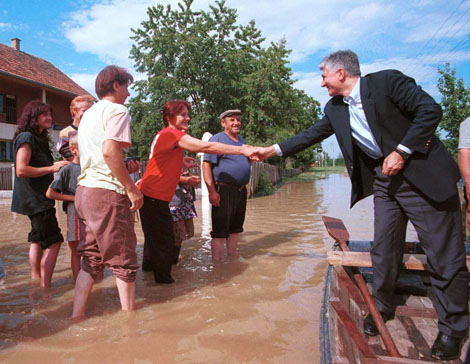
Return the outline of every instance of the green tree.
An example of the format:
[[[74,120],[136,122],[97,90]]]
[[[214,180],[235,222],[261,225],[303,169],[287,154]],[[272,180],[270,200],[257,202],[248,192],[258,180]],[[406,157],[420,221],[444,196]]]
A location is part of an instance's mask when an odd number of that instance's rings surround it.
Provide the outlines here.
[[[143,159],[147,158],[152,139],[156,132],[162,128],[161,111],[165,102],[173,98],[187,99],[192,105],[190,134],[199,138],[206,130],[214,134],[222,130],[217,116],[224,110],[237,107],[242,110],[243,129],[242,134],[248,143],[259,145],[271,144],[306,128],[319,118],[320,112],[319,103],[293,87],[292,73],[287,64],[290,51],[285,48],[285,39],[264,48],[262,44],[264,39],[252,20],[245,26],[237,24],[237,10],[226,7],[225,1],[216,1],[209,11],[192,11],[192,0],[183,0],[175,11],[169,6],[157,5],[147,9],[148,19],[142,22],[139,29],[133,29],[131,57],[135,62],[136,70],[146,76],[133,83],[138,95],[131,99],[129,106],[132,117],[133,139],[134,148],[131,152]],[[296,163],[306,163],[314,158],[315,148],[296,155]]]
[[[442,96],[441,103],[443,114],[442,120],[439,126],[439,130],[442,136],[443,142],[456,160],[458,149],[459,129],[460,123],[470,116],[470,88],[466,87],[462,78],[457,78],[455,69],[451,69],[450,65],[446,63],[445,67],[437,69],[440,75],[438,83],[438,88]]]

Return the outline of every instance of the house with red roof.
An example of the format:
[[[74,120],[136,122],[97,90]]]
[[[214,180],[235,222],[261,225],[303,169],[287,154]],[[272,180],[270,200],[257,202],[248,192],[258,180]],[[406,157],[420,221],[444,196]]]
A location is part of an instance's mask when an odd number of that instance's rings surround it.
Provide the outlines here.
[[[12,140],[16,129],[16,124],[21,114],[23,107],[31,100],[38,99],[51,105],[53,112],[53,129],[59,130],[72,123],[69,107],[72,99],[78,95],[89,94],[86,90],[81,87],[51,63],[45,60],[21,51],[19,38],[13,38],[10,46],[0,44],[0,167],[12,166],[13,158]],[[52,132],[54,140],[56,132]]]

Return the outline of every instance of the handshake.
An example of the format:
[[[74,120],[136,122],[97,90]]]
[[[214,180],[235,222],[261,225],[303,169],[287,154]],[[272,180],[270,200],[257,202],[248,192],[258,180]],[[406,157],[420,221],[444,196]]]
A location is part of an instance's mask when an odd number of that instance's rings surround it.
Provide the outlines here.
[[[247,156],[252,161],[260,162],[264,160],[269,157],[276,155],[276,152],[273,146],[265,147],[257,147],[246,144],[241,147],[243,155]]]

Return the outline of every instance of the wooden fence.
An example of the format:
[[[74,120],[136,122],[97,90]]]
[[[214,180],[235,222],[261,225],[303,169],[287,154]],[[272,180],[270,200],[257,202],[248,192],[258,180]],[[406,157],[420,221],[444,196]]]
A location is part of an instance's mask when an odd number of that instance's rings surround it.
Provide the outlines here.
[[[297,168],[293,169],[282,169],[281,172],[281,176],[284,177],[291,177],[296,176],[302,173],[302,171],[300,168]]]
[[[10,191],[13,189],[12,174],[12,167],[8,167],[4,168],[0,168],[0,190],[6,191]]]
[[[266,163],[260,162],[253,162],[251,169],[250,186],[249,184],[250,191],[250,195],[253,195],[257,188],[260,176],[263,174],[268,177],[272,184],[275,185],[280,184],[281,180],[280,170],[278,166],[274,166]]]

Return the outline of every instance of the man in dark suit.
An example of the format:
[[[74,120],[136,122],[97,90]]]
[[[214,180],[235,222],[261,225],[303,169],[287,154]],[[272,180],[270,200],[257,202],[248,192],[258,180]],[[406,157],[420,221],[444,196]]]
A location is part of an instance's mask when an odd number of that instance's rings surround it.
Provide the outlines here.
[[[461,233],[460,206],[456,185],[459,175],[456,163],[435,134],[436,128],[441,119],[442,113],[440,106],[409,77],[396,70],[385,70],[361,77],[358,58],[354,52],[349,50],[335,52],[324,58],[320,64],[322,72],[322,86],[327,88],[331,97],[324,110],[324,116],[307,130],[278,144],[263,149],[260,155],[263,159],[276,154],[287,157],[323,140],[334,133],[340,146],[352,184],[351,207],[359,200],[370,195],[374,194],[374,241],[371,253],[374,274],[373,297],[385,321],[391,319],[394,313],[393,296],[399,267],[402,261],[406,230],[408,219],[413,223],[427,257],[434,291],[436,295],[435,306],[439,319],[439,333],[432,348],[433,357],[439,359],[454,359],[460,355],[461,345],[468,329],[468,284],[465,251]],[[369,314],[364,321],[365,334],[378,335],[377,328]]]

